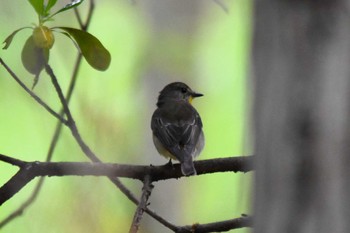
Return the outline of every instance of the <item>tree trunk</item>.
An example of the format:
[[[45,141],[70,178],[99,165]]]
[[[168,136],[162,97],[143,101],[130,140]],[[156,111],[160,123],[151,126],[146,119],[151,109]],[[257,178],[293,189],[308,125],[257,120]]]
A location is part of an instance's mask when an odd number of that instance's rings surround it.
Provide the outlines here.
[[[350,157],[348,149],[350,145],[349,116],[350,86],[350,25],[349,2],[344,0],[325,1],[260,0],[256,2],[255,17],[254,60],[255,112],[257,167],[256,176],[254,213],[255,211],[255,232],[278,233],[321,232],[350,232]]]

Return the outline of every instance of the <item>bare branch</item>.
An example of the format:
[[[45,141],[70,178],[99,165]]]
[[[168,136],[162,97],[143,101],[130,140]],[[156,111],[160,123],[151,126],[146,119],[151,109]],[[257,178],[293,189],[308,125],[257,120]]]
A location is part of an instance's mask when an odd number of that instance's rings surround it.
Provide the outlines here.
[[[47,110],[47,111],[61,122],[64,124],[67,124],[67,122],[63,117],[58,114],[53,110],[42,100],[21,81],[17,76],[3,60],[3,59],[0,58],[0,63],[7,71],[16,82],[33,98],[36,102]]]
[[[42,186],[44,179],[44,177],[40,177],[40,179],[35,187],[33,192],[29,198],[24,202],[15,210],[10,214],[3,220],[0,223],[0,228],[4,227],[6,224],[10,222],[17,217],[19,217],[24,211],[24,210],[34,202],[38,195]]]
[[[244,215],[242,215],[242,217],[229,220],[210,223],[204,224],[197,224],[189,225],[181,227],[176,231],[174,232],[179,233],[194,233],[192,232],[199,233],[220,232],[223,232],[235,229],[247,227],[252,227],[253,224],[252,217]]]
[[[142,195],[140,199],[139,205],[138,205],[134,215],[133,221],[130,228],[129,233],[137,233],[142,219],[143,214],[146,209],[148,205],[148,200],[151,194],[152,190],[154,186],[151,183],[151,179],[150,175],[146,175],[143,183],[144,183],[142,191]]]
[[[34,178],[35,178],[35,174],[33,173],[31,169],[26,169],[25,165],[24,169],[20,169],[13,177],[0,188],[0,205],[1,205],[8,200],[19,191]]]
[[[36,161],[32,162],[27,162],[19,160],[22,166],[21,170],[26,169],[32,172],[34,176],[69,176],[73,175],[84,176],[101,176],[118,177],[134,179],[142,181],[144,180],[146,175],[150,175],[152,182],[156,182],[161,180],[178,179],[184,176],[181,171],[181,167],[179,163],[171,165],[171,167],[167,164],[159,166],[154,166],[134,165],[114,163],[104,163],[100,162],[96,163],[84,162],[40,162]],[[194,163],[197,171],[197,175],[201,175],[222,172],[248,172],[253,170],[253,162],[254,156],[244,156],[242,157],[236,157],[212,159],[196,161]]]
[[[213,0],[213,2],[217,4],[224,12],[228,14],[229,12],[229,10],[225,3],[224,3],[220,0]]]
[[[115,177],[119,177],[135,179],[142,181],[144,180],[146,176],[150,176],[152,182],[183,177],[181,170],[180,164],[174,164],[170,168],[168,164],[161,166],[150,166],[132,165],[109,163],[68,162],[27,162],[21,161],[24,165],[18,173],[8,181],[5,185],[0,188],[0,206],[14,195],[35,177],[46,176],[69,176],[73,175],[80,176],[108,176],[112,182],[119,185],[120,181]],[[253,156],[248,156],[246,157],[239,157],[225,158],[196,161],[195,165],[198,175],[219,172],[239,172],[237,171],[247,172],[252,170],[252,162]],[[134,197],[132,193],[122,185],[122,192],[128,196],[135,204],[139,204],[138,200]]]
[[[2,154],[0,154],[0,161],[2,161],[6,163],[8,163],[12,165],[17,166],[21,168],[22,167],[27,163],[20,160],[16,159],[12,157],[7,156]]]
[[[51,80],[57,93],[61,103],[64,111],[67,117],[67,125],[71,131],[72,134],[78,143],[78,144],[84,153],[91,161],[96,162],[101,162],[98,158],[92,151],[89,147],[83,140],[77,128],[76,124],[68,106],[67,102],[63,94],[62,90],[54,73],[52,69],[49,64],[45,64],[45,69],[47,73],[51,78]]]
[[[94,0],[90,0],[89,10],[88,11],[87,18],[85,22],[86,23],[83,23],[82,18],[79,12],[79,10],[78,8],[74,8],[74,12],[75,14],[80,27],[83,31],[87,31],[87,27],[88,27],[90,23],[92,18],[92,14],[94,10],[95,6]]]

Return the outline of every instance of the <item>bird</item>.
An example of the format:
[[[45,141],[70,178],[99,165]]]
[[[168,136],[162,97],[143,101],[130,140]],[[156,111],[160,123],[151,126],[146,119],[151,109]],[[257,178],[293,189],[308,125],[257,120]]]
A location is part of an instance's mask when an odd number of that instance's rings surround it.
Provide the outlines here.
[[[200,116],[196,109],[192,105],[192,99],[203,96],[203,94],[193,91],[189,86],[182,82],[174,82],[167,85],[160,91],[156,105],[157,107],[152,116],[151,121],[151,126],[153,137],[153,141],[158,153],[169,159],[170,157],[169,163],[171,163],[171,159],[180,161],[181,169],[183,175],[186,176],[196,175],[197,173],[193,163],[194,158],[198,156],[203,149],[205,141],[202,121]]]

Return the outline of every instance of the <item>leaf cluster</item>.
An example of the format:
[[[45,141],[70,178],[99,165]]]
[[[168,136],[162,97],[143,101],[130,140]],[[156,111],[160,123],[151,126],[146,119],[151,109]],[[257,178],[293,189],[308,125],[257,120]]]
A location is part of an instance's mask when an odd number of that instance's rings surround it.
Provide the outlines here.
[[[16,30],[9,35],[5,40],[3,49],[9,48],[16,34],[25,29],[32,29],[32,34],[27,39],[23,47],[21,55],[22,64],[23,64],[26,70],[35,76],[33,87],[35,86],[39,78],[40,73],[48,63],[50,55],[50,50],[54,45],[55,39],[54,32],[60,33],[68,37],[76,46],[90,65],[97,70],[104,71],[109,67],[111,60],[111,56],[109,52],[97,38],[88,32],[78,29],[67,27],[60,27],[58,26],[50,28],[44,25],[48,21],[52,21],[54,16],[58,14],[77,7],[85,0],[75,0],[51,14],[51,11],[57,2],[57,0],[28,0],[38,16],[38,24],[34,27],[23,27]]]

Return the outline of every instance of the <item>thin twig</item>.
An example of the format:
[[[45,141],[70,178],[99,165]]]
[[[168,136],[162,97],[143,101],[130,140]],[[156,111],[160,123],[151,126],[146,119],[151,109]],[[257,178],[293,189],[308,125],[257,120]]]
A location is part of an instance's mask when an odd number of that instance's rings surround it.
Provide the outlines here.
[[[74,12],[80,27],[82,29],[84,24],[81,17],[78,9],[76,8],[74,8]]]
[[[74,119],[71,113],[66,100],[56,77],[52,69],[49,64],[45,64],[45,69],[47,73],[50,77],[55,89],[61,103],[64,111],[67,117],[67,121],[68,123],[67,125],[71,131],[72,134],[78,143],[78,144],[86,156],[92,160],[94,162],[101,162],[98,158],[84,141],[81,136],[78,130]]]
[[[13,177],[0,188],[0,205],[1,205],[12,197],[34,178],[35,176],[32,171],[33,170],[29,169],[23,168],[25,169],[20,169]]]
[[[47,111],[61,122],[66,125],[67,123],[67,122],[63,117],[58,114],[53,110],[42,100],[32,91],[28,88],[26,86],[2,59],[0,57],[0,63],[7,71],[11,76],[27,93],[38,103],[47,110]]]
[[[0,161],[2,161],[21,168],[22,167],[26,164],[24,161],[11,157],[1,154],[0,155]]]
[[[81,29],[85,31],[86,31],[91,22],[92,18],[92,14],[93,14],[95,8],[95,4],[94,0],[90,0],[89,8],[87,16],[87,19],[84,25],[83,24]]]
[[[220,0],[213,0],[213,2],[217,4],[224,12],[228,14],[229,12],[229,10],[225,3],[224,3]]]
[[[74,12],[76,16],[78,22],[81,29],[81,30],[86,31],[89,24],[90,24],[95,5],[94,0],[91,0],[90,3],[88,12],[87,17],[87,19],[85,23],[83,23],[81,16],[78,9],[76,8],[74,8]]]
[[[252,216],[242,215],[242,217],[228,220],[204,224],[196,224],[179,227],[177,231],[173,232],[180,233],[194,233],[192,232],[199,233],[220,232],[224,232],[229,231],[233,229],[237,229],[247,227],[252,227],[253,223]]]
[[[136,209],[132,223],[130,228],[129,233],[137,233],[143,216],[143,214],[148,205],[148,200],[151,194],[153,187],[154,187],[151,182],[151,178],[150,175],[146,175],[144,179],[142,191],[142,195],[140,199],[139,204]]]
[[[156,220],[163,225],[168,228],[174,231],[174,230],[178,228],[173,224],[159,215],[153,210],[147,207],[145,210],[145,212]],[[136,197],[120,182],[119,182],[121,186],[118,186],[118,184],[116,184],[121,191],[127,196],[130,201],[131,201],[136,205],[140,204],[139,203]]]
[[[33,192],[29,198],[23,203],[22,203],[20,207],[19,207],[10,214],[3,220],[0,223],[0,229],[17,217],[18,217],[23,214],[24,210],[34,202],[37,197],[42,185],[43,181],[44,181],[44,177],[40,177],[40,179],[35,188]]]

